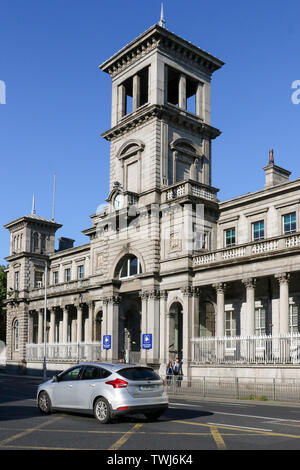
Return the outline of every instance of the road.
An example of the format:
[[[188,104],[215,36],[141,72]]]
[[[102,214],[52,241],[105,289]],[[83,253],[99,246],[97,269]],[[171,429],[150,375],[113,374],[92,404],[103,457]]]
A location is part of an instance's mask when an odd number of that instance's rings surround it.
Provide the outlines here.
[[[300,406],[294,405],[236,401],[199,400],[184,398],[170,398],[170,409],[156,422],[148,422],[142,414],[131,417],[123,417],[117,421],[107,425],[101,425],[91,416],[72,413],[55,413],[49,416],[42,415],[36,407],[35,395],[39,379],[27,377],[15,377],[2,374],[0,378],[0,450],[10,449],[63,450],[125,450],[129,451],[140,450],[174,450],[186,452],[192,450],[285,450],[300,449]]]

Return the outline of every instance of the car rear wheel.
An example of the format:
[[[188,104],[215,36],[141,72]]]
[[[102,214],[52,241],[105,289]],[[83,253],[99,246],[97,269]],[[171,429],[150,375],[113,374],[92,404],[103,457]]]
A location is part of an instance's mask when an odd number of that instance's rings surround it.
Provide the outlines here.
[[[111,415],[110,408],[109,404],[105,398],[99,397],[96,401],[94,407],[94,415],[97,420],[102,424],[106,424],[110,422],[111,420]]]
[[[156,411],[145,413],[145,415],[148,420],[152,420],[155,421],[159,419],[160,417],[164,412],[164,410],[158,410]]]
[[[45,414],[50,414],[52,411],[52,406],[50,398],[48,394],[44,391],[43,391],[39,394],[38,401],[38,406],[41,412]]]

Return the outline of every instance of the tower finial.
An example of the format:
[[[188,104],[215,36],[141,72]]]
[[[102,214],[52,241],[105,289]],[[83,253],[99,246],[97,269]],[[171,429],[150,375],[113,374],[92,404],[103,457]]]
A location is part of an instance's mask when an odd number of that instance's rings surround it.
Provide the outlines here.
[[[163,28],[165,28],[166,20],[165,22],[164,16],[164,12],[163,3],[161,3],[161,13],[160,20],[158,24]]]
[[[275,150],[271,149],[269,151],[269,164],[274,164],[274,151]]]
[[[31,215],[35,215],[36,214],[35,207],[35,196],[33,193],[32,208]]]

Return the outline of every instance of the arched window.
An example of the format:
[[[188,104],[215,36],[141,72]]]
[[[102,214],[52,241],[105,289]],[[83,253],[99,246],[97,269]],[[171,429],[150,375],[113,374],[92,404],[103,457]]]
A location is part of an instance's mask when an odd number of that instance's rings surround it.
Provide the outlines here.
[[[120,265],[119,276],[121,278],[126,278],[141,274],[142,273],[142,269],[141,264],[136,256],[132,255],[129,255],[124,258],[123,259]]]
[[[13,351],[18,351],[19,349],[19,324],[18,320],[15,320],[13,326]]]

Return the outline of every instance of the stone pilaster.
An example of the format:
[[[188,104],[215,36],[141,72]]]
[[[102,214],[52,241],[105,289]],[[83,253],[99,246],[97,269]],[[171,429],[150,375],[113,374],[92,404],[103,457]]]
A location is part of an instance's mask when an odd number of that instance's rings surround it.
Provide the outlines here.
[[[283,335],[289,333],[289,288],[290,274],[285,272],[281,273],[275,275],[275,277],[279,282],[280,295],[279,310],[279,334]]]
[[[247,316],[246,321],[246,334],[247,336],[251,336],[255,335],[255,291],[256,279],[254,278],[246,278],[242,281],[246,289]]]
[[[213,285],[216,291],[217,297],[217,302],[216,323],[216,337],[224,337],[225,333],[225,294],[226,284],[224,283],[218,283]]]

